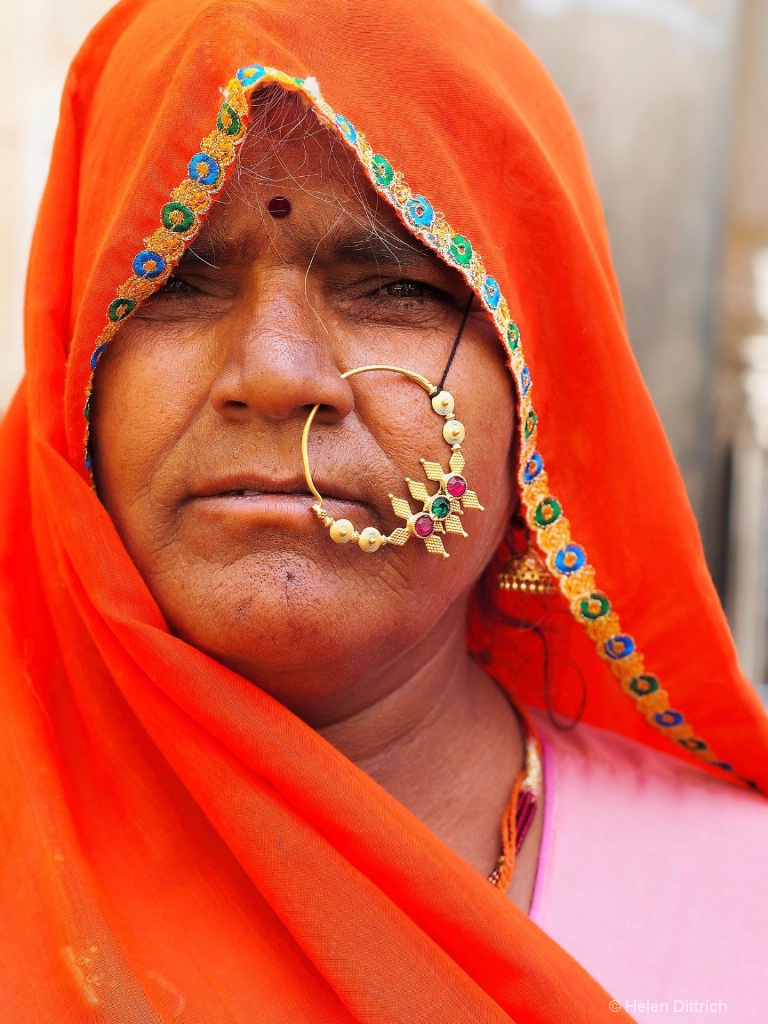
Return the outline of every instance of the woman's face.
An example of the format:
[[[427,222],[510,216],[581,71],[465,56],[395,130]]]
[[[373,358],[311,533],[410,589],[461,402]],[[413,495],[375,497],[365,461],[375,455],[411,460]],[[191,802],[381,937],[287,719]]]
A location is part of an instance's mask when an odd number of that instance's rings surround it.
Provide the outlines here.
[[[385,202],[378,198],[341,142],[290,106],[261,116],[252,128],[233,179],[170,281],[123,327],[98,367],[94,389],[93,440],[98,492],[131,556],[175,634],[258,684],[315,725],[353,711],[385,692],[392,665],[410,657],[425,659],[463,619],[467,595],[492,556],[505,530],[514,503],[513,472],[514,398],[500,343],[483,311],[471,312],[446,383],[465,428],[466,477],[485,508],[462,517],[468,537],[447,535],[448,559],[429,553],[419,539],[366,554],[356,544],[336,545],[315,516],[302,469],[300,438],[307,413],[321,403],[308,441],[314,479],[330,514],[389,534],[399,524],[387,494],[409,497],[404,477],[424,480],[419,458],[447,463],[450,451],[426,392],[397,374],[373,373],[342,380],[341,372],[368,363],[398,364],[439,382],[469,298],[467,282],[411,236]],[[276,220],[266,210],[275,195],[289,199],[291,214]]]

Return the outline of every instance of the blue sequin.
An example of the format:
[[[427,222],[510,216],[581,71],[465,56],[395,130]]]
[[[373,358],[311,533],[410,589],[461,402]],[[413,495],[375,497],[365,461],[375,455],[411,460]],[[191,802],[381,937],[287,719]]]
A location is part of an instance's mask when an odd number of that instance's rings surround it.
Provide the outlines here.
[[[251,86],[266,74],[264,66],[256,64],[242,68],[237,71],[237,77],[241,84],[246,88]]]
[[[604,650],[608,658],[612,660],[620,660],[629,656],[635,651],[635,643],[632,637],[626,634],[620,634],[606,641],[604,645]]]
[[[86,452],[85,459],[85,466],[88,472],[90,473],[92,469],[92,463],[89,452]]]
[[[495,309],[498,305],[501,297],[500,289],[497,281],[491,277],[487,277],[484,283],[483,287],[486,300],[491,309]]]
[[[342,133],[349,142],[354,144],[357,140],[357,131],[348,119],[337,113],[335,120]]]
[[[666,727],[673,727],[683,724],[684,720],[684,715],[678,711],[670,709],[653,715],[654,720],[659,726]]]
[[[217,182],[220,174],[220,168],[218,163],[213,157],[201,152],[197,152],[191,159],[188,166],[188,174],[190,179],[204,185],[212,185]]]
[[[101,356],[107,347],[107,343],[101,343],[93,352],[90,359],[90,366],[91,370],[95,370],[99,360]]]
[[[556,553],[555,560],[555,566],[558,572],[565,575],[570,575],[580,570],[586,563],[586,552],[578,545],[574,544],[570,544]]]
[[[154,279],[160,276],[166,268],[166,263],[163,257],[157,253],[149,250],[143,250],[137,254],[133,262],[133,271],[136,276],[148,279]]]
[[[524,470],[524,480],[526,484],[530,484],[541,472],[543,468],[543,460],[541,456],[538,452],[534,452],[531,456]]]
[[[715,766],[726,771],[733,771],[733,766],[729,763],[721,761],[710,762]]]
[[[426,199],[422,196],[416,196],[405,204],[405,211],[408,218],[416,227],[429,227],[433,223],[434,217],[434,212],[432,207]]]
[[[527,366],[522,369],[520,377],[520,385],[522,396],[527,395],[532,383],[530,372]]]

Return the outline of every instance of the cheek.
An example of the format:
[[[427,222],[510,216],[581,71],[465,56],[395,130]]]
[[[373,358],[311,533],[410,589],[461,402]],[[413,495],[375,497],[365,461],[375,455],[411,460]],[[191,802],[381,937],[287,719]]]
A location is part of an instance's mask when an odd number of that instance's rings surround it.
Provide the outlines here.
[[[486,401],[475,403],[467,416],[468,421],[466,439],[462,446],[467,462],[467,472],[479,486],[486,487],[495,492],[506,493],[513,492],[517,458],[515,407],[513,400],[505,394],[494,395],[489,391]],[[507,389],[511,389],[511,380],[506,382]]]
[[[461,448],[467,460],[465,474],[470,485],[477,491],[479,500],[490,511],[489,519],[501,516],[503,521],[508,520],[517,502],[517,480],[518,446],[515,389],[511,373],[503,360],[503,353],[495,333],[488,331],[475,340],[474,352],[468,347],[464,360],[459,364],[453,384],[457,415],[466,423],[466,437]]]
[[[94,382],[91,428],[95,479],[100,497],[111,512],[134,504],[140,495],[150,490],[153,477],[166,454],[183,434],[205,398],[205,390],[202,386],[205,377],[199,351],[184,345],[181,338],[164,339],[163,345],[153,344],[143,331],[131,332],[128,324],[124,333],[98,364]]]

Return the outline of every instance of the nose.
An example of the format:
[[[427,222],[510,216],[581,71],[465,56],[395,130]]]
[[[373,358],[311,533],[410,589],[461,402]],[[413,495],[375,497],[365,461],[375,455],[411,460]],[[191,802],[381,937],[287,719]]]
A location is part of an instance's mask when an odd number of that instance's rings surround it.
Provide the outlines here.
[[[217,366],[210,393],[211,405],[218,415],[230,421],[245,421],[256,415],[278,422],[305,415],[314,405],[319,404],[318,419],[330,423],[341,421],[353,408],[353,394],[349,383],[340,376],[345,367],[337,365],[338,347],[333,328],[335,322],[329,312],[325,316],[321,297],[307,298],[305,274],[284,268],[261,274],[247,286],[217,328]]]

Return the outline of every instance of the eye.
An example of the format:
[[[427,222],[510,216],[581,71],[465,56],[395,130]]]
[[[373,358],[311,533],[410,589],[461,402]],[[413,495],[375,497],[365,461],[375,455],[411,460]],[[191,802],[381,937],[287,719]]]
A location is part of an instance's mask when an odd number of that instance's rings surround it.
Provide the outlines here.
[[[156,291],[148,296],[137,311],[135,316],[140,320],[154,319],[175,320],[199,315],[208,310],[213,301],[207,293],[208,289],[204,290],[181,276],[171,275]]]
[[[196,289],[182,278],[174,276],[170,276],[156,294],[166,294],[174,296],[192,294]]]
[[[433,291],[436,289],[428,289],[428,286],[414,281],[403,280],[389,283],[385,286],[384,290],[387,295],[394,298],[423,298],[428,290]]]

